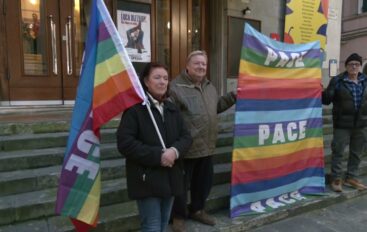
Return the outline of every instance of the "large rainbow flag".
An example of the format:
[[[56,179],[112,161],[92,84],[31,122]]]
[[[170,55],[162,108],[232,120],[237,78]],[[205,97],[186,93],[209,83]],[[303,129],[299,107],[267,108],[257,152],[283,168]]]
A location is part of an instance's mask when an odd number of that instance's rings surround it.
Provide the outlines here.
[[[100,127],[105,123],[121,112],[133,105],[143,101],[145,96],[135,71],[128,57],[122,42],[103,0],[93,0],[92,9],[80,81],[78,87],[69,136],[59,183],[56,206],[56,213],[71,217],[77,231],[86,231],[97,224],[100,199],[101,186],[100,169]]]
[[[231,217],[247,214],[264,213],[296,202],[303,199],[305,194],[319,194],[324,192],[325,187],[323,149],[321,90],[321,62],[319,41],[305,44],[287,44],[272,40],[246,24],[244,32],[243,47],[241,53],[235,120],[235,129],[234,148],[232,158],[231,198],[230,203]]]

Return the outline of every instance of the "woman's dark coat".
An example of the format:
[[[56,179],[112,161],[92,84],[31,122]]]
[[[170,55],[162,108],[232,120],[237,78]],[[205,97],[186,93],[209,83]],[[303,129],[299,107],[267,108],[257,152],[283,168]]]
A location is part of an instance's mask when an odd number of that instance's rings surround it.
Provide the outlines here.
[[[172,168],[161,166],[162,147],[147,109],[145,105],[137,104],[123,113],[117,133],[117,143],[119,152],[126,157],[126,173],[128,194],[131,199],[139,199],[149,197],[163,197],[176,196],[183,193],[184,189],[183,168],[182,158],[191,146],[192,139],[184,124],[182,117],[179,111],[173,103],[166,101],[164,103],[164,116],[163,118],[156,107],[152,105],[151,109],[167,148],[174,147],[179,151],[180,156],[175,162]]]

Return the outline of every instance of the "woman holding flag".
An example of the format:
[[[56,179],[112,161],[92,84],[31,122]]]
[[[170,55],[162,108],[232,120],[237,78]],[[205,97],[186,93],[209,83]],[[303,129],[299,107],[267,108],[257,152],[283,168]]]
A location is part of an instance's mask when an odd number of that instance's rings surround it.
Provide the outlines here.
[[[138,209],[141,221],[141,229],[143,232],[148,231],[165,231],[168,224],[169,219],[174,197],[183,193],[184,189],[183,170],[182,158],[191,146],[192,139],[184,124],[181,114],[174,104],[166,100],[168,96],[168,84],[169,80],[167,70],[165,66],[155,63],[148,63],[140,76],[140,80],[144,90],[145,90],[149,101],[147,105],[137,104],[123,113],[117,133],[117,143],[119,152],[126,157],[126,173],[128,194],[131,199],[137,200]],[[155,122],[150,117],[148,108],[149,106]],[[159,128],[160,135],[158,136],[154,123]]]

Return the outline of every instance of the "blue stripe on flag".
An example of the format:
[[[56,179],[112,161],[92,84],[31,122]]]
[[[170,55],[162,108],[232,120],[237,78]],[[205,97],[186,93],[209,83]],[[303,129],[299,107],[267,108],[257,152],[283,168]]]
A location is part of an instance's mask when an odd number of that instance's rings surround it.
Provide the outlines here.
[[[250,202],[255,202],[260,200],[277,196],[287,192],[292,192],[297,190],[307,185],[320,187],[324,187],[325,183],[325,181],[324,177],[307,177],[309,178],[304,178],[290,184],[271,189],[258,192],[248,193],[244,193],[236,195],[232,195],[231,200],[231,209],[232,209],[240,205],[242,205],[246,204]]]
[[[97,50],[97,30],[88,30],[86,41],[86,47],[84,52],[82,68],[78,86],[72,118],[70,130],[64,157],[64,159],[70,155],[71,155],[70,151],[79,133],[84,122],[89,116],[90,111],[92,106],[93,96],[94,83],[95,65]],[[98,14],[97,8],[95,4],[93,4],[91,10],[94,11],[90,14],[97,17],[91,17],[89,27],[98,29]]]
[[[245,25],[244,33],[251,36],[254,36],[261,41],[264,45],[265,46],[269,46],[276,50],[286,51],[295,52],[302,52],[307,50],[314,49],[317,47],[319,48],[320,46],[320,42],[318,41],[311,42],[304,44],[288,44],[277,41],[270,38],[258,32],[247,23]]]
[[[274,100],[252,99],[241,99],[237,100],[236,105],[236,111],[269,111],[280,110],[301,109],[315,107],[321,107],[321,99],[319,98],[305,98],[303,99],[292,99],[280,100],[276,99]]]
[[[291,194],[297,192],[302,195],[315,193],[318,195],[323,195],[325,190],[324,186],[307,186],[298,190],[291,192],[284,193],[280,195],[272,197],[275,201],[279,202],[283,202],[279,200],[280,196],[282,196],[286,195],[285,197],[289,199],[292,199]],[[252,213],[250,214],[258,213],[260,212],[254,211],[252,208],[252,204],[255,202],[251,202],[243,205],[238,205],[237,207],[231,208],[231,217],[233,217],[240,216],[241,214],[245,214]],[[256,202],[259,203],[263,206],[265,207],[267,206],[266,201],[270,198],[266,198],[258,201]]]
[[[291,173],[291,174],[272,179],[268,180],[263,180],[250,183],[240,184],[235,185],[231,187],[232,196],[234,196],[244,192],[249,193],[258,192],[268,190],[279,187],[280,186],[287,185],[297,181],[303,177],[310,177],[314,176],[323,177],[324,175],[324,168],[312,167],[314,168],[309,168],[296,172]]]
[[[271,111],[254,111],[236,112],[235,117],[235,124],[242,124],[267,123],[282,122],[289,121],[293,121],[304,120],[310,118],[318,118],[322,117],[322,107],[316,108],[301,109],[293,110]]]

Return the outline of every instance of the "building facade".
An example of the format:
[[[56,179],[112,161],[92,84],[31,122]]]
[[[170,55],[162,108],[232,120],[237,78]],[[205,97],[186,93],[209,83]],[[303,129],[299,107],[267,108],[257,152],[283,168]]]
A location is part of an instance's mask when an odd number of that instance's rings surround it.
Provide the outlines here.
[[[342,22],[341,45],[341,54],[340,56],[341,60],[340,67],[340,71],[345,71],[344,63],[345,59],[352,53],[356,52],[362,56],[363,60],[362,71],[367,75],[367,47],[363,45],[367,44],[367,0],[351,0],[347,1],[344,1],[343,6]]]
[[[125,43],[130,57],[138,73],[147,61],[161,62],[169,67],[171,77],[174,78],[185,66],[185,58],[191,50],[202,49],[208,51],[209,61],[209,77],[221,94],[236,88],[238,69],[244,24],[248,23],[266,35],[277,34],[282,38],[284,27],[285,0],[121,0],[104,0]],[[89,18],[89,10],[92,0],[0,0],[0,77],[0,106],[33,105],[62,105],[73,104],[78,83]],[[329,57],[324,61],[323,70],[328,77],[328,60],[334,58],[339,60],[340,42],[334,34],[332,40],[328,41]],[[327,33],[337,33],[340,28],[340,18],[336,12],[331,22],[334,29]],[[338,13],[342,1],[330,0],[329,7]],[[131,39],[140,40],[139,44],[134,43]]]

